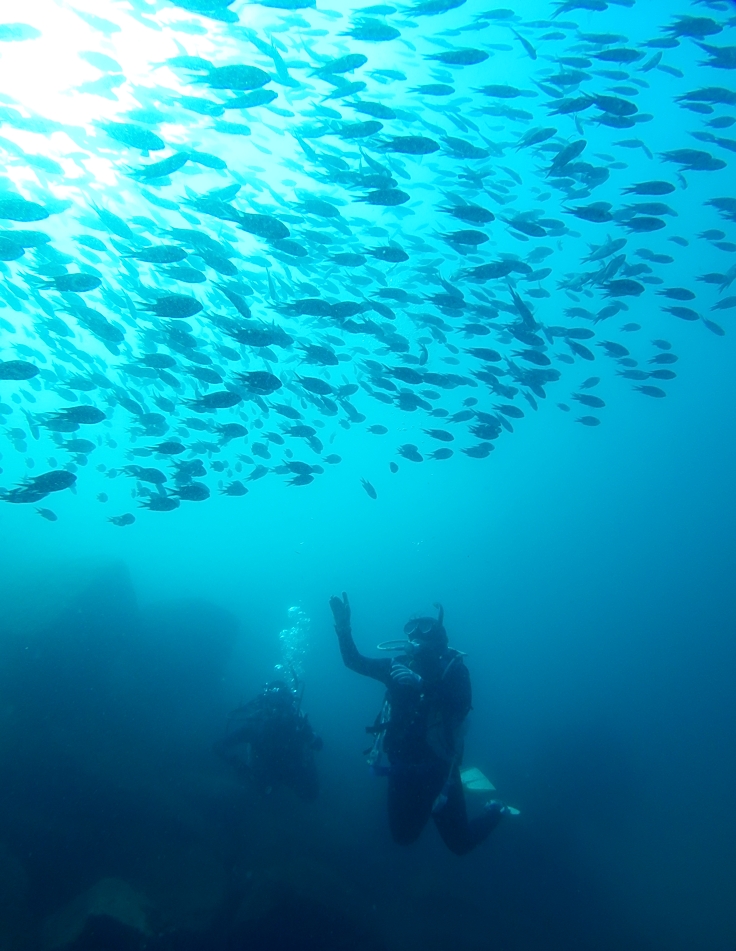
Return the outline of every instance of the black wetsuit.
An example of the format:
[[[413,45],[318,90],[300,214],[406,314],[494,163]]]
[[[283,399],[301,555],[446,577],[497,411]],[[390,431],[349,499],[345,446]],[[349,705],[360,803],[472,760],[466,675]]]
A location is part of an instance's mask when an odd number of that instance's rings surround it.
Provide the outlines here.
[[[472,820],[468,820],[460,770],[462,750],[461,727],[471,707],[471,690],[469,674],[459,653],[448,648],[438,655],[390,658],[369,658],[360,654],[355,645],[350,630],[337,630],[342,657],[348,668],[379,681],[386,686],[390,713],[384,736],[383,747],[390,764],[388,776],[388,817],[392,837],[399,845],[415,842],[431,815],[442,838],[451,851],[460,855],[469,852],[489,835],[500,819],[498,812],[485,812]],[[422,677],[422,686],[397,683],[390,677],[393,664],[407,665]],[[444,792],[448,797],[443,807],[433,810],[437,797]]]
[[[301,715],[292,702],[275,701],[267,695],[260,695],[237,712],[238,727],[231,730],[219,747],[220,754],[264,793],[278,783],[289,786],[302,800],[311,801],[318,797],[319,783],[314,753],[322,745],[305,716]]]

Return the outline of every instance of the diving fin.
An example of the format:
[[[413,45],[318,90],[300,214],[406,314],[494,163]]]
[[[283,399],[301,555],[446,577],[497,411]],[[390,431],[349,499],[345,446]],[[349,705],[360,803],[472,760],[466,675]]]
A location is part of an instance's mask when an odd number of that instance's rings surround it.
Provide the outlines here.
[[[464,769],[460,773],[463,785],[468,791],[487,792],[494,791],[495,787],[485,775],[478,769],[478,768],[473,767]]]
[[[471,767],[472,768],[463,769],[460,774],[462,783],[465,789],[469,791],[486,793],[495,791],[495,787],[487,777],[477,768]],[[503,803],[503,813],[511,815],[519,815],[521,811],[513,807]],[[495,799],[490,801],[495,803]]]

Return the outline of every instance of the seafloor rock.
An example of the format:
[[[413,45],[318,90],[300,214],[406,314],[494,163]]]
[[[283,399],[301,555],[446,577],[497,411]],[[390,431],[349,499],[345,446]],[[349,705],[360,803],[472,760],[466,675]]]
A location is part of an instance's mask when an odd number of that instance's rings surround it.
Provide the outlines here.
[[[147,937],[137,929],[116,920],[107,915],[94,915],[87,918],[83,931],[68,947],[68,951],[153,951]]]
[[[124,881],[114,878],[104,878],[78,896],[47,919],[42,928],[42,946],[50,951],[66,948],[79,939],[92,917],[106,916],[145,936],[151,935],[150,919],[153,909],[147,898],[140,892]]]
[[[273,865],[251,877],[249,890],[238,912],[238,921],[253,921],[269,917],[278,909],[287,894],[292,900],[323,908],[326,912],[339,913],[357,921],[370,922],[372,917],[364,895],[347,885],[344,878],[323,864],[305,859],[300,859]]]
[[[210,746],[222,724],[222,672],[237,634],[236,620],[227,612],[204,601],[174,601],[139,607],[126,567],[118,563],[103,567],[70,597],[59,599],[57,616],[37,630],[9,637],[0,676],[0,773],[3,777],[3,807],[0,813],[0,837],[24,863],[34,905],[43,916],[63,905],[93,882],[113,874],[137,885],[153,898],[172,927],[198,926],[222,900],[225,875],[212,842],[220,827],[219,818],[201,814],[201,788],[208,771],[219,768]],[[44,598],[45,586],[39,579],[37,597]]]
[[[386,945],[370,924],[350,916],[332,905],[308,899],[288,889],[273,895],[273,906],[258,917],[241,923],[231,937],[230,945],[249,951],[271,951],[275,949],[298,948],[303,951],[386,951]]]
[[[4,948],[3,939],[17,932],[24,924],[26,920],[26,909],[25,905],[28,889],[28,877],[24,867],[15,854],[10,851],[4,843],[0,842],[0,951]]]
[[[246,877],[245,890],[225,931],[226,939],[222,947],[239,951],[273,951],[280,949],[298,949],[302,951],[388,951],[369,898],[347,883],[339,871],[315,860],[301,858],[275,863],[251,872]],[[213,951],[214,945],[206,945],[207,951]]]
[[[23,650],[32,648],[28,641],[52,625],[68,607],[78,600],[100,574],[99,561],[72,559],[62,564],[48,561],[36,547],[30,547],[26,553],[14,552],[13,557],[5,560],[0,578],[0,602],[3,608],[0,618],[0,634],[4,645],[20,643]]]
[[[195,835],[190,824],[184,830],[186,838],[179,842],[172,841],[171,835],[152,836],[147,846],[142,844],[141,864],[136,879],[156,904],[156,922],[164,928],[188,929],[194,931],[205,931],[227,898],[228,882],[225,868],[215,855],[216,843],[207,839],[204,833]]]

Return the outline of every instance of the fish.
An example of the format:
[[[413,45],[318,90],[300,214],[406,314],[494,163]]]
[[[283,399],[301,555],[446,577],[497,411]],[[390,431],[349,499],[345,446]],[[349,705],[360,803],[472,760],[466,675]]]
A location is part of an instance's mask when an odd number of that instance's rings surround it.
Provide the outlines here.
[[[140,507],[155,512],[171,512],[180,507],[180,500],[174,497],[165,495],[153,495],[140,501]],[[119,521],[114,524],[122,524]]]
[[[235,497],[239,497],[248,493],[248,488],[239,480],[234,480],[234,481],[222,487],[219,494]]]
[[[32,364],[21,360],[0,361],[0,380],[11,381],[24,381],[32,379],[37,376],[39,372],[39,368]]]
[[[322,464],[293,459],[297,446],[329,466],[336,480],[352,470],[341,442],[350,429],[377,436],[397,431],[396,409],[401,411],[399,455],[407,461],[485,459],[494,451],[513,452],[513,434],[556,388],[570,424],[570,403],[601,411],[626,379],[654,398],[652,379],[677,385],[672,348],[655,322],[676,318],[683,335],[703,326],[718,339],[728,330],[712,319],[736,306],[727,293],[736,276],[726,257],[693,274],[695,233],[715,256],[733,254],[736,199],[727,189],[736,140],[728,138],[736,92],[704,77],[734,65],[723,18],[654,12],[661,28],[641,43],[617,31],[596,34],[570,24],[575,11],[617,13],[606,0],[558,0],[548,19],[523,21],[509,8],[468,13],[463,0],[415,0],[403,9],[377,3],[342,17],[327,9],[316,18],[313,0],[262,0],[258,30],[224,0],[176,0],[175,6],[199,18],[176,21],[179,34],[206,37],[203,19],[215,22],[222,43],[204,58],[180,49],[164,61],[151,62],[145,87],[126,78],[122,53],[131,18],[150,31],[169,23],[164,13],[135,3],[118,24],[67,7],[58,11],[72,38],[82,18],[86,37],[63,51],[85,75],[71,93],[84,99],[89,121],[80,129],[34,112],[21,84],[0,102],[0,149],[9,172],[0,191],[1,328],[0,395],[8,456],[23,452],[29,471],[52,451],[68,460],[68,472],[95,496],[100,477],[133,479],[143,519],[218,495],[241,496],[252,482],[281,477],[306,490],[324,475]],[[68,476],[23,481],[1,491],[8,503],[37,502]],[[0,27],[0,42],[19,43],[39,73],[37,28],[8,22]],[[691,129],[645,110],[659,94],[700,125]],[[695,172],[707,185],[700,205],[684,192]],[[51,143],[54,132],[64,132],[77,151],[61,155]],[[599,377],[576,374],[575,365],[597,361]],[[390,457],[392,445],[374,441],[376,458]],[[685,54],[686,38],[702,63],[696,69]],[[718,218],[719,229],[702,224],[696,212]],[[582,415],[576,422],[594,428],[600,418]],[[59,198],[60,175],[75,183]],[[650,335],[660,360],[643,349]],[[88,170],[105,166],[104,181]]]
[[[341,32],[341,36],[349,36],[355,40],[366,42],[383,43],[399,38],[401,34],[399,30],[385,22],[372,17],[359,17],[349,30]]]
[[[464,447],[462,450],[463,453],[471,458],[480,459],[486,458],[495,448],[493,444],[488,442],[482,442],[470,447]]]
[[[633,387],[634,390],[640,392],[645,395],[654,398],[663,398],[666,396],[666,392],[659,387],[650,385],[638,385]]]
[[[108,517],[108,521],[112,524],[117,526],[124,527],[133,524],[136,520],[134,515],[130,513],[125,513],[121,515]]]
[[[417,446],[413,444],[404,444],[398,448],[397,453],[410,461],[421,463],[423,461],[423,457],[419,452]]]
[[[210,488],[203,482],[192,481],[181,485],[172,493],[180,500],[197,502],[206,501],[210,496]]]
[[[377,500],[377,494],[375,489],[371,483],[365,479],[361,479],[361,483],[367,495],[372,499]]]

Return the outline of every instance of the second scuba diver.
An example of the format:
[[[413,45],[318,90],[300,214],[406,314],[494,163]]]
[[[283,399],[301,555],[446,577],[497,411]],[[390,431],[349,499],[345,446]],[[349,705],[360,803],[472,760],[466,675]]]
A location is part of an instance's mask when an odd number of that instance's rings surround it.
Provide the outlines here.
[[[361,655],[352,638],[348,597],[344,592],[342,598],[332,597],[330,602],[343,661],[349,669],[382,682],[386,688],[385,702],[374,727],[368,728],[376,738],[370,761],[374,772],[388,776],[388,817],[392,838],[401,845],[416,841],[431,816],[448,849],[459,855],[465,854],[486,839],[509,809],[502,803],[494,800],[487,802],[481,815],[469,821],[460,771],[463,743],[462,739],[464,722],[471,707],[470,676],[459,651],[449,648],[441,606],[438,618],[422,617],[411,620],[404,627],[403,653],[399,657],[371,658]],[[381,753],[386,753],[389,766],[380,766]]]
[[[262,693],[234,712],[230,722],[234,725],[216,748],[218,753],[262,793],[269,793],[274,786],[280,784],[288,786],[304,801],[316,800],[319,789],[319,782],[314,753],[322,749],[322,739],[315,734],[305,715],[300,711],[300,697],[285,681],[277,680],[267,685]]]

